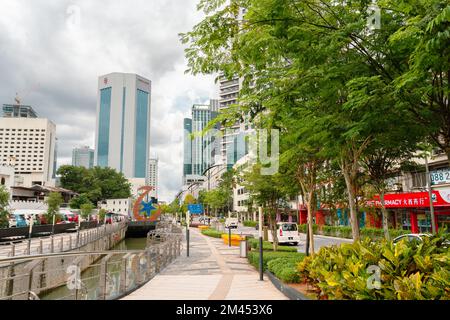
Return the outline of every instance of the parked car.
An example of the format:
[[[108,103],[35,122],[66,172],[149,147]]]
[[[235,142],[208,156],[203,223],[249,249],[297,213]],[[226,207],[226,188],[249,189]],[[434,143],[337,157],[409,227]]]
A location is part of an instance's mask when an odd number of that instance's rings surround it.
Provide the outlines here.
[[[277,227],[276,232],[279,245],[280,244],[286,244],[290,243],[297,246],[300,241],[300,238],[298,230],[297,225],[296,223],[283,222],[279,222],[278,224],[277,222]],[[273,242],[273,239],[272,232],[268,231],[268,238],[269,242]]]
[[[10,215],[9,218],[8,222],[9,224],[9,228],[13,228],[17,227],[17,221],[15,215]]]
[[[412,242],[412,241],[423,242],[423,238],[425,237],[429,237],[432,235],[428,234],[406,234],[397,237],[393,239],[393,243],[395,244],[401,241],[406,239],[407,241]]]
[[[225,221],[225,228],[238,228],[238,219],[236,218],[227,218]]]

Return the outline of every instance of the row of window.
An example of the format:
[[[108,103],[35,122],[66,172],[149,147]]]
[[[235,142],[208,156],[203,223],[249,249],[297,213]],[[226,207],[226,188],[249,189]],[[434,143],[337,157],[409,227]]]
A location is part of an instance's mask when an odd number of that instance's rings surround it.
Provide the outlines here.
[[[238,195],[242,195],[248,192],[247,191],[245,188],[241,188],[240,190],[239,188],[237,193]]]
[[[237,202],[237,206],[247,206],[248,204],[248,200],[240,200]]]

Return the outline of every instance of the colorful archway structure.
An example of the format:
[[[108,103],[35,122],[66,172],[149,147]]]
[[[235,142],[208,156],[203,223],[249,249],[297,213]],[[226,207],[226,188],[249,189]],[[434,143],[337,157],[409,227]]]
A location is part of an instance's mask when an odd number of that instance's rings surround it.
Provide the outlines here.
[[[138,189],[141,193],[135,202],[133,208],[133,218],[137,221],[152,222],[156,221],[161,214],[161,210],[158,205],[154,205],[151,201],[147,202],[144,200],[147,196],[154,188],[149,186],[145,186]]]

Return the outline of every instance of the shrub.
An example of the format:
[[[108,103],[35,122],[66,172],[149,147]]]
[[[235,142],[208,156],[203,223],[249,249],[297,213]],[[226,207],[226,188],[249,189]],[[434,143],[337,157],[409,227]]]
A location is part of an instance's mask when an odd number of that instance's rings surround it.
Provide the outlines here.
[[[204,229],[206,230],[202,230],[201,233],[206,236],[217,238],[221,238],[222,234],[223,233],[215,229]]]
[[[297,247],[293,247],[277,245],[277,251],[284,252],[297,252]],[[249,247],[255,250],[257,250],[259,247],[259,239],[254,238],[250,238],[248,241],[249,243]],[[267,241],[263,241],[263,250],[266,251],[273,251],[273,244]]]
[[[296,252],[281,252],[265,251],[263,254],[263,269],[266,270],[267,268],[267,263],[272,260],[279,258],[303,258],[304,254]],[[257,268],[259,267],[259,252],[255,251],[251,251],[250,253],[249,251],[247,257],[250,264]]]
[[[429,239],[425,238],[423,243],[401,241],[395,245],[391,242],[381,241],[372,241],[368,238],[353,244],[344,244],[340,246],[324,247],[316,254],[305,258],[298,266],[298,270],[302,279],[308,282],[319,290],[319,297],[324,297],[330,299],[396,299],[402,300],[409,299],[450,299],[450,265],[449,252],[442,244],[442,237],[434,237]],[[373,272],[368,271],[371,266],[379,267],[381,271],[380,289],[372,289],[367,285],[373,280]]]
[[[243,224],[245,227],[254,227],[252,228],[256,227],[257,223],[258,222],[252,221],[244,221]]]
[[[287,257],[279,258],[271,260],[267,263],[267,269],[275,275],[279,279],[286,283],[296,283],[300,282],[300,276],[297,270],[298,263],[303,260],[304,256]]]

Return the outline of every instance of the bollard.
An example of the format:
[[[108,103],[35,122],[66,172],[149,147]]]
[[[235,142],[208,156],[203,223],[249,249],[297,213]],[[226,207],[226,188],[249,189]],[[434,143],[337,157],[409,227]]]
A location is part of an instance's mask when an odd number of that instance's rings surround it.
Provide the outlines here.
[[[229,245],[230,248],[231,246],[231,229],[232,228],[228,227],[229,235],[228,239]]]
[[[27,250],[27,255],[30,255],[31,251],[31,239],[28,239]]]

